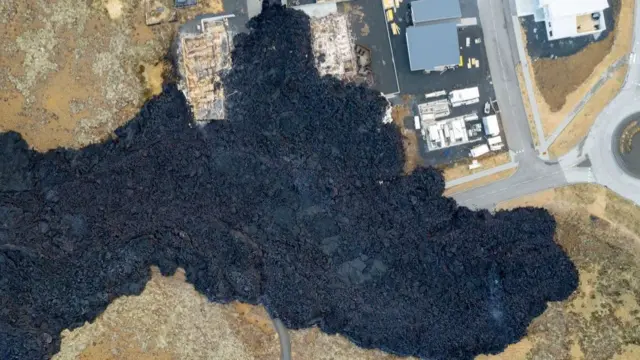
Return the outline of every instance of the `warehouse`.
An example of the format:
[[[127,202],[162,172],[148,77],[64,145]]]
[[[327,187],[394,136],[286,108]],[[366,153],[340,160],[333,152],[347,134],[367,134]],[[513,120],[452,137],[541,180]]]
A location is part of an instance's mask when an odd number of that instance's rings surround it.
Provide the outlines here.
[[[460,3],[454,0],[420,0],[418,1],[414,1],[410,3],[411,9],[411,15],[414,26],[423,23],[444,20],[450,20],[462,18]]]
[[[406,32],[407,44],[409,55],[410,69],[413,71],[440,71],[454,67],[459,63],[460,54],[457,27],[456,22],[448,22],[444,23],[431,24],[408,27]]]
[[[453,0],[420,0],[411,3],[411,16],[414,26],[407,27],[406,32],[407,49],[411,71],[441,71],[458,66],[460,59],[460,52],[457,25],[461,17],[460,5],[458,1]]]
[[[517,0],[516,4],[518,16],[526,16],[533,15],[536,22],[544,22],[548,40],[557,40],[567,38],[571,38],[599,33],[607,29],[604,13],[605,9],[609,8],[608,0]]]

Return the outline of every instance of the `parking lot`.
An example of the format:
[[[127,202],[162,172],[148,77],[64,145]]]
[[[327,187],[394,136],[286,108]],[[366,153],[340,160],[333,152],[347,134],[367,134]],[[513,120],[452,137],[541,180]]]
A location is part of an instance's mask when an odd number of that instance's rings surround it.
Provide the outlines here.
[[[405,119],[406,128],[417,132],[421,156],[426,165],[440,165],[455,162],[460,159],[469,157],[469,149],[487,142],[483,132],[468,132],[482,123],[485,103],[489,102],[494,105],[490,113],[494,114],[497,105],[484,45],[483,31],[479,23],[476,0],[460,0],[460,12],[462,16],[457,32],[460,53],[461,57],[457,67],[443,72],[433,71],[429,73],[411,70],[407,45],[406,30],[411,24],[410,1],[398,2],[391,19],[387,18],[382,0],[360,0],[336,4],[338,11],[348,14],[350,31],[355,45],[363,46],[371,50],[371,62],[372,80],[369,85],[385,94],[393,104],[409,105],[412,110],[412,117]],[[476,113],[478,120],[465,121],[467,128],[465,139],[456,145],[440,149],[432,146],[432,152],[424,139],[422,132],[415,128],[413,116],[418,115],[418,105],[427,102],[425,94],[441,91],[448,93],[454,90],[477,87],[479,91],[479,100],[473,104],[451,108],[448,116],[438,121]],[[440,99],[447,99],[445,94]],[[419,44],[424,47],[430,44]]]
[[[371,50],[372,54],[372,69],[374,81],[371,86],[385,94],[394,94],[400,91],[397,80],[394,60],[389,38],[388,25],[384,17],[384,10],[381,0],[358,0],[357,3],[347,2],[337,4],[339,11],[345,12],[349,14],[350,24],[353,36],[356,44],[365,46]]]
[[[497,105],[484,45],[483,32],[480,25],[458,27],[458,38],[463,65],[455,69],[442,72],[434,72],[428,73],[410,70],[406,35],[406,27],[411,25],[409,2],[402,2],[395,13],[394,21],[401,30],[399,35],[391,35],[391,45],[395,60],[396,69],[403,103],[408,101],[413,111],[413,116],[418,115],[418,104],[427,102],[425,94],[443,90],[448,93],[454,90],[473,87],[478,87],[480,95],[479,102],[475,104],[452,108],[448,119],[473,113],[478,114],[479,119],[475,121],[466,121],[468,129],[482,123],[483,109],[486,102],[492,102],[494,106],[493,113],[497,110]],[[452,163],[463,158],[468,158],[470,149],[483,143],[486,137],[481,133],[476,137],[469,137],[469,143],[437,150],[430,151],[420,132],[417,132],[420,146],[420,153],[425,165],[439,165]],[[461,0],[462,18],[477,18],[478,14],[475,1]],[[415,129],[414,119],[405,119],[405,126],[409,129]],[[467,67],[471,58],[479,60],[479,66]]]

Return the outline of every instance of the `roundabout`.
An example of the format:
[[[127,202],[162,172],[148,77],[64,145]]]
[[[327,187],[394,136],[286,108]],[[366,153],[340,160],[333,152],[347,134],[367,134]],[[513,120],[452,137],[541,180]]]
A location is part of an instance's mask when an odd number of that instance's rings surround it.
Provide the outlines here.
[[[614,131],[613,138],[612,151],[619,165],[627,174],[636,178],[640,178],[640,113],[635,113],[624,120]]]
[[[598,117],[588,136],[583,148],[579,151],[587,156],[590,161],[590,170],[593,176],[592,182],[598,183],[640,205],[640,130],[636,130],[640,125],[640,87],[635,79],[640,79],[640,71],[636,68],[630,68],[626,86]]]

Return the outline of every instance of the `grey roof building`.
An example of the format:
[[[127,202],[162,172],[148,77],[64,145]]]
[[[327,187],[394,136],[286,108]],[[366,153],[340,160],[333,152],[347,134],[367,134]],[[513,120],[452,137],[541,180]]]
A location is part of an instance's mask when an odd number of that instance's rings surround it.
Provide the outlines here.
[[[445,20],[458,19],[462,17],[460,4],[458,0],[420,0],[410,2],[412,19],[415,26],[416,25],[426,22]]]
[[[406,30],[406,37],[409,56],[410,68],[413,72],[422,70],[427,71],[441,70],[458,64],[460,55],[458,34],[456,22],[445,22],[441,23],[427,24],[409,27]]]

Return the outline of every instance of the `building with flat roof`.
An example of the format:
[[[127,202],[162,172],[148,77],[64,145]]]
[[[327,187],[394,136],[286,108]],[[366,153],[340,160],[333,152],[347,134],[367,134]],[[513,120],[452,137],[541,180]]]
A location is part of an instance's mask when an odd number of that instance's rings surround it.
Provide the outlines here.
[[[417,25],[421,23],[446,20],[458,19],[462,17],[459,1],[455,0],[418,0],[410,3],[412,20],[414,25]]]
[[[441,71],[457,66],[460,61],[460,50],[458,36],[457,25],[461,17],[460,3],[456,0],[419,0],[410,3],[413,26],[406,27],[406,37],[410,71]]]
[[[407,44],[409,55],[410,69],[413,71],[441,71],[449,67],[453,67],[459,64],[460,53],[457,26],[456,22],[447,22],[443,23],[431,24],[408,27],[406,31]]]
[[[606,30],[606,25],[604,11],[609,5],[607,0],[516,0],[516,4],[518,16],[526,16],[533,15],[536,22],[545,22],[547,38],[550,40],[554,40],[595,34]]]

